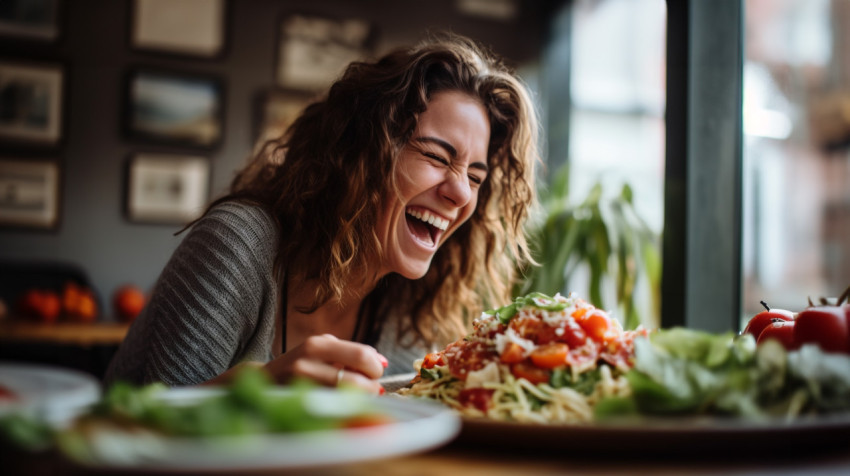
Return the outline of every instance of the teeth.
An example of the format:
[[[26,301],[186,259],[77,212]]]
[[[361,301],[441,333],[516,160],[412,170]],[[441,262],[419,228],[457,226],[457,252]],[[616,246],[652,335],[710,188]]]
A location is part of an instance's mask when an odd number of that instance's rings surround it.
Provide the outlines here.
[[[422,221],[434,226],[440,230],[444,231],[448,228],[449,221],[436,216],[426,211],[425,212],[421,212],[417,210],[413,210],[408,212],[408,214]]]

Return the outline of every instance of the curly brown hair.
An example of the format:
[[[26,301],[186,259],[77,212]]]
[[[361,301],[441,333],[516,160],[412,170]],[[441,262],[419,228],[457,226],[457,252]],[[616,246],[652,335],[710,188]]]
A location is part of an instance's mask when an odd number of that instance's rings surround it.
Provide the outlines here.
[[[523,82],[497,57],[466,37],[440,34],[414,47],[394,50],[375,62],[353,62],[324,98],[308,106],[281,138],[268,142],[233,180],[230,194],[214,202],[238,199],[260,204],[272,213],[282,233],[274,268],[279,278],[285,275],[313,279],[319,283],[312,310],[333,298],[341,298],[346,287],[367,279],[384,251],[374,229],[385,201],[396,188],[395,171],[400,150],[408,143],[433,94],[443,91],[459,91],[479,100],[488,114],[491,132],[488,154],[489,175],[480,188],[477,208],[469,220],[442,244],[424,278],[412,281],[394,274],[383,277],[364,302],[360,313],[370,315],[370,335],[379,332],[386,316],[405,317],[398,338],[412,330],[412,336],[430,344],[449,341],[468,331],[469,318],[476,316],[485,308],[508,302],[516,264],[530,262],[523,225],[535,201],[534,165],[539,159],[537,145],[538,124],[534,108]]]

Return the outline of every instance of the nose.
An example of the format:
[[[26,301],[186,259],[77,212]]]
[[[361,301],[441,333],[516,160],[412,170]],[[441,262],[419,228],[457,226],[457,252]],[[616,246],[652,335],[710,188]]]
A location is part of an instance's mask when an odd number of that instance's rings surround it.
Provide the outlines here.
[[[461,172],[448,170],[445,180],[441,183],[438,190],[441,196],[457,207],[462,207],[469,203],[472,193],[469,181],[465,174]]]

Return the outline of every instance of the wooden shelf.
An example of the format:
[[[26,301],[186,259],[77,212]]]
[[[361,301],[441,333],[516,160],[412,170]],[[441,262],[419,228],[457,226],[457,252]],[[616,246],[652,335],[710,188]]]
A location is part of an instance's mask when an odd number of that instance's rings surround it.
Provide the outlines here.
[[[130,325],[126,323],[105,322],[93,323],[62,323],[44,324],[15,321],[0,321],[0,340],[22,342],[26,341],[42,343],[85,346],[98,345],[117,345],[121,343],[126,335]]]

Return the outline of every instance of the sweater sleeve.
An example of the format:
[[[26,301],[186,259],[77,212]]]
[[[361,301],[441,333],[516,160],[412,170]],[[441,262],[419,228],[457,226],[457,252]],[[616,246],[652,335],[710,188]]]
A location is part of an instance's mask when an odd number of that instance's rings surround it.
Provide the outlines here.
[[[134,323],[107,371],[106,382],[121,380],[142,384],[157,381],[170,385],[188,385],[203,382],[220,374],[244,359],[267,359],[270,354],[277,304],[277,291],[272,271],[274,252],[277,246],[276,232],[271,218],[259,208],[236,203],[226,203],[216,207],[194,225],[167,263],[154,288],[149,303]]]

